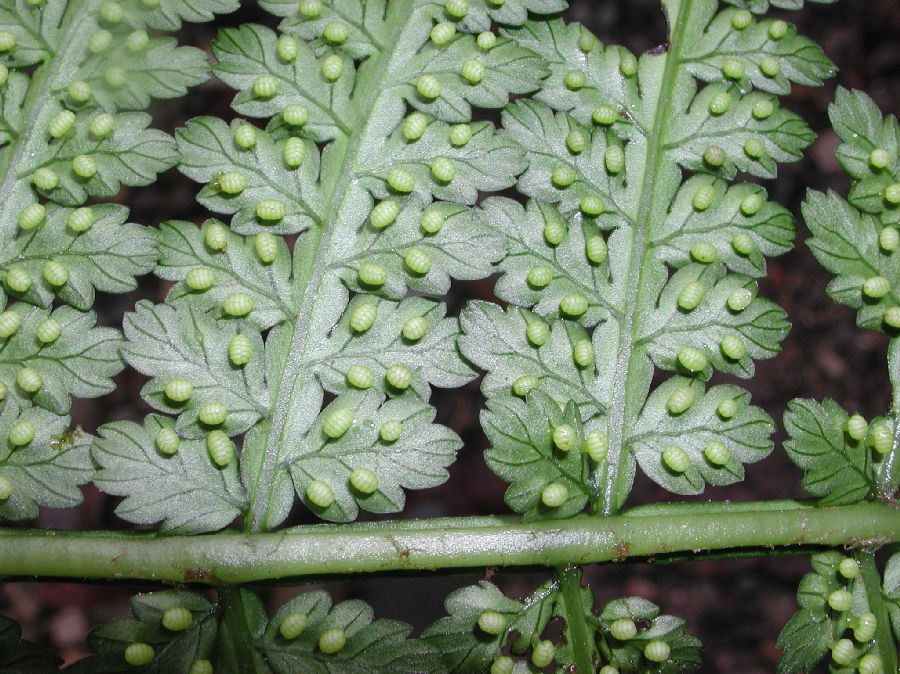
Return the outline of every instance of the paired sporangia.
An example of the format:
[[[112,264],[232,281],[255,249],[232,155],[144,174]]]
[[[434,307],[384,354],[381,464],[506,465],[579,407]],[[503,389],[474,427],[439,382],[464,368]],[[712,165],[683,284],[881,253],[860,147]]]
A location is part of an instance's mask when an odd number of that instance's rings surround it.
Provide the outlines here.
[[[710,383],[715,373],[750,378],[756,360],[776,356],[789,327],[784,311],[758,294],[767,259],[791,249],[797,225],[759,182],[777,177],[777,164],[798,160],[814,138],[808,126],[778,102],[794,85],[817,86],[835,70],[821,49],[767,9],[799,9],[803,0],[663,0],[669,31],[664,47],[638,56],[560,18],[563,0],[260,0],[279,28],[250,24],[221,30],[213,45],[214,75],[235,90],[233,121],[197,116],[172,137],[149,129],[149,99],[181,95],[208,74],[205,56],[158,34],[238,8],[228,0],[7,0],[0,4],[0,127],[6,308],[0,315],[2,410],[0,414],[0,517],[27,519],[41,506],[74,506],[86,481],[121,499],[117,515],[175,537],[237,527],[252,535],[279,528],[299,502],[316,517],[334,523],[403,510],[406,491],[444,483],[462,441],[435,420],[431,388],[463,386],[484,371],[486,461],[508,486],[506,503],[527,520],[615,516],[626,504],[637,470],[677,495],[733,483],[773,449],[774,422],[739,385]],[[215,597],[174,589],[135,596],[131,617],[104,624],[89,636],[92,654],[67,672],[526,672],[677,673],[700,668],[700,644],[679,620],[638,596],[596,604],[577,567],[564,567],[524,599],[510,598],[486,580],[447,597],[447,614],[415,637],[409,624],[381,619],[361,600],[334,602],[324,590],[305,591],[269,615],[259,596],[248,588],[218,588]],[[842,141],[837,157],[855,182],[848,199],[811,193],[804,207],[814,253],[836,276],[831,296],[860,310],[859,325],[896,335],[900,325],[900,131],[863,94],[840,91],[831,115]],[[817,554],[799,592],[801,610],[782,633],[782,672],[806,671],[830,652],[832,672],[894,672],[900,616],[900,564],[892,557],[882,580],[871,552]],[[894,414],[867,421],[832,402],[795,401],[785,418],[790,456],[807,473],[804,485],[824,506],[893,497],[897,488],[899,349],[894,338],[889,355],[895,390]],[[202,223],[168,221],[155,230],[128,224],[124,207],[104,202],[123,186],[144,186],[173,164],[201,186],[196,199],[215,216]],[[154,411],[141,422],[111,421],[93,438],[67,426],[71,398],[106,394],[124,361],[148,378],[141,395]],[[93,291],[124,292],[149,270],[172,284],[165,302],[142,301],[124,318],[123,333],[94,326]],[[21,640],[17,625],[0,621],[0,663],[26,663],[32,672],[57,671],[57,658]],[[440,300],[452,282],[497,274],[496,303],[473,302],[455,319]]]

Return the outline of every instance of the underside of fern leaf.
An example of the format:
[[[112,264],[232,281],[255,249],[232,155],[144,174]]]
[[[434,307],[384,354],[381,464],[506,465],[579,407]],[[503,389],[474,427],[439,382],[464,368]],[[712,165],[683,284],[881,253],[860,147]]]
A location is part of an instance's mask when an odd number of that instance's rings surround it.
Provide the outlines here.
[[[502,240],[473,208],[480,194],[509,188],[525,167],[523,152],[513,138],[498,134],[491,123],[472,121],[472,107],[502,108],[512,96],[535,91],[547,72],[540,58],[511,39],[485,34],[493,21],[521,25],[529,12],[556,12],[559,2],[474,3],[461,17],[450,16],[442,5],[424,0],[335,4],[263,2],[262,7],[285,17],[278,33],[258,24],[223,30],[214,44],[215,74],[238,91],[232,106],[243,119],[196,118],[178,133],[182,173],[204,184],[197,200],[229,221],[169,222],[162,227],[158,275],[175,283],[165,305],[143,304],[125,320],[127,362],[151,378],[142,391],[146,401],[167,416],[149,416],[142,427],[124,421],[103,427],[94,449],[100,489],[127,497],[118,510],[124,518],[186,532],[215,530],[237,516],[250,531],[269,530],[286,519],[297,497],[316,515],[331,522],[356,519],[360,509],[381,514],[402,510],[405,491],[442,483],[461,443],[453,432],[436,424],[428,401],[431,387],[459,387],[476,375],[456,350],[457,322],[436,298],[448,291],[450,279],[483,279],[503,255]],[[177,504],[199,493],[208,505],[205,514],[184,521]],[[149,460],[130,460],[139,447]]]
[[[142,111],[153,99],[178,97],[207,78],[208,66],[202,51],[182,46],[159,32],[177,30],[183,20],[202,21],[238,6],[234,0],[134,2],[4,0],[0,5],[0,227],[0,304],[0,398],[2,402],[0,443],[0,517],[11,520],[35,517],[38,506],[61,507],[76,505],[82,499],[78,486],[91,479],[90,437],[77,428],[69,430],[72,397],[95,398],[113,390],[112,377],[123,368],[120,333],[112,328],[97,327],[92,307],[96,292],[119,293],[135,289],[135,278],[152,270],[157,260],[157,237],[153,230],[126,222],[128,209],[102,200],[116,197],[123,186],[144,186],[177,162],[175,139],[149,127],[151,117]]]
[[[638,465],[653,481],[678,494],[699,494],[706,484],[725,485],[743,479],[744,465],[761,460],[772,450],[773,421],[738,386],[707,384],[714,372],[750,378],[757,359],[774,357],[789,327],[783,310],[758,295],[757,279],[765,274],[767,257],[789,251],[796,228],[789,211],[770,201],[760,185],[730,182],[740,172],[763,178],[775,177],[777,163],[797,160],[814,136],[800,118],[779,106],[777,96],[789,93],[791,83],[818,84],[834,70],[819,48],[783,21],[757,18],[710,0],[664,2],[670,32],[665,48],[636,57],[623,48],[602,45],[582,27],[557,20],[528,23],[502,33],[543,56],[553,71],[533,100],[516,103],[503,112],[503,134],[521,144],[529,166],[516,187],[529,199],[525,206],[500,197],[483,203],[483,219],[509,242],[496,293],[510,309],[475,302],[463,314],[462,352],[487,373],[483,387],[489,403],[482,422],[492,444],[486,458],[494,471],[510,485],[506,502],[530,517],[571,515],[588,507],[594,512],[612,514],[625,503]],[[652,389],[655,370],[669,371],[673,376]]]

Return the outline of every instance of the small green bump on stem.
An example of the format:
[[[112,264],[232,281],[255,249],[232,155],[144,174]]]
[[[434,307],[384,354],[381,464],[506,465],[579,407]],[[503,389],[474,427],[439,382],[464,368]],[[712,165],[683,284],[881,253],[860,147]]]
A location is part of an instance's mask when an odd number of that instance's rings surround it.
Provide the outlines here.
[[[575,170],[571,166],[565,165],[558,165],[552,169],[551,176],[551,180],[554,186],[559,189],[564,189],[572,185],[575,181],[577,177]]]
[[[456,167],[452,159],[445,157],[440,157],[433,160],[430,166],[430,169],[433,177],[438,183],[445,184],[452,182],[456,175]]]
[[[293,640],[299,637],[305,630],[308,624],[308,617],[305,613],[293,612],[285,616],[281,622],[279,628],[279,632],[282,637],[287,640]]]
[[[862,287],[862,291],[865,296],[870,299],[880,299],[886,296],[891,291],[891,284],[889,280],[882,276],[875,276],[866,279]]]
[[[545,222],[543,233],[545,241],[552,246],[558,246],[564,240],[567,233],[567,229],[565,225],[562,221],[555,218],[552,218]]]
[[[571,425],[567,423],[563,423],[554,428],[551,436],[554,446],[561,451],[566,452],[570,451],[578,446],[578,435],[576,429]]]
[[[378,310],[375,304],[366,302],[358,305],[351,311],[349,324],[352,330],[357,333],[363,333],[369,330],[375,322],[378,314]]]
[[[717,414],[721,419],[726,420],[733,418],[737,414],[738,408],[736,401],[729,398],[721,401],[717,407]]]
[[[73,233],[80,234],[89,231],[94,223],[94,215],[91,207],[80,207],[70,212],[67,218],[67,226]]]
[[[87,43],[87,47],[90,52],[94,54],[98,54],[104,52],[111,46],[113,38],[112,33],[104,29],[100,29],[91,34],[88,38]]]
[[[543,669],[552,663],[556,653],[556,648],[552,641],[548,640],[543,640],[536,643],[533,647],[531,658],[532,664],[539,669]]]
[[[900,307],[890,307],[885,310],[883,317],[883,321],[886,326],[887,327],[894,330],[900,329]]]
[[[308,123],[309,117],[309,113],[307,108],[300,104],[289,104],[282,109],[282,118],[285,123],[292,126],[303,127]]]
[[[390,226],[396,221],[400,211],[400,204],[395,200],[391,199],[387,199],[375,205],[370,213],[370,222],[373,228],[380,230]]]
[[[115,127],[115,119],[110,113],[99,113],[92,118],[89,124],[89,131],[95,138],[102,139],[108,137]]]
[[[832,592],[827,596],[826,601],[829,607],[833,610],[840,613],[848,611],[852,607],[853,601],[853,595],[847,590],[842,588]]]
[[[332,21],[325,25],[322,36],[323,36],[324,40],[334,45],[340,45],[345,43],[349,37],[349,28],[347,24],[340,21]]]
[[[193,617],[191,611],[183,607],[170,607],[164,611],[161,619],[161,623],[164,628],[173,632],[179,632],[187,629],[193,624]]]
[[[295,169],[301,166],[305,159],[307,151],[306,143],[301,138],[295,137],[290,137],[285,142],[282,154],[285,164],[288,168]]]
[[[732,96],[726,92],[721,92],[714,95],[710,100],[708,104],[708,110],[710,114],[717,116],[721,115],[728,111],[732,103]]]
[[[399,391],[403,391],[409,388],[413,382],[413,373],[409,368],[401,364],[396,364],[389,367],[385,374],[385,380],[389,386]]]
[[[592,235],[586,240],[585,247],[585,253],[589,262],[594,265],[599,265],[606,261],[608,257],[608,245],[605,239],[599,235]]]
[[[609,629],[612,637],[619,641],[627,641],[635,637],[637,633],[637,628],[635,624],[632,620],[625,618],[620,618],[611,623]]]
[[[298,9],[300,15],[308,19],[318,18],[321,14],[323,7],[321,0],[301,0]]]
[[[89,83],[83,80],[75,80],[68,85],[67,90],[67,94],[71,101],[77,104],[83,104],[90,100],[92,95],[92,91]]]
[[[116,24],[122,21],[124,17],[124,11],[121,5],[116,2],[104,2],[100,8],[99,14],[101,19],[107,23]]]
[[[869,426],[867,421],[861,414],[855,414],[850,416],[845,424],[845,431],[850,438],[857,441],[864,440],[868,434]],[[845,561],[856,566],[856,575],[858,575],[859,568],[855,560],[847,558]],[[844,576],[846,577],[856,577],[855,576]]]
[[[870,426],[866,439],[867,444],[880,455],[886,455],[891,451],[893,444],[893,434],[891,429],[885,422],[879,422]]]
[[[403,338],[411,342],[418,342],[426,333],[429,326],[428,320],[423,316],[414,316],[405,321],[401,331]]]
[[[44,263],[42,270],[42,275],[45,282],[55,289],[61,288],[67,284],[69,276],[68,269],[60,262],[53,260],[49,260]]]
[[[321,635],[318,642],[319,650],[326,655],[332,655],[337,653],[345,647],[347,639],[344,630],[340,628],[331,628],[324,631]]]
[[[379,431],[379,436],[384,443],[392,443],[397,441],[402,436],[404,429],[402,422],[398,420],[389,420],[382,425]]]
[[[720,341],[720,350],[725,357],[732,361],[738,361],[744,358],[747,354],[746,346],[740,336],[736,335],[727,335]]]
[[[488,52],[496,46],[497,42],[497,36],[491,31],[483,31],[477,36],[476,43],[479,49],[484,52]]]
[[[333,504],[335,500],[334,494],[332,488],[325,482],[321,480],[315,479],[308,484],[305,493],[307,498],[310,503],[320,508],[327,508]]]
[[[390,170],[387,176],[386,180],[389,187],[396,192],[404,194],[411,193],[415,186],[415,178],[411,173],[404,169],[399,167],[395,167]]]
[[[32,203],[24,208],[20,213],[18,217],[18,226],[24,231],[31,231],[41,226],[44,222],[46,214],[46,209],[42,204],[36,203]]]
[[[72,163],[72,168],[74,172],[78,177],[86,180],[91,178],[97,173],[97,166],[95,160],[89,155],[82,154],[73,158]]]
[[[704,371],[708,365],[708,359],[705,353],[701,350],[697,348],[688,346],[681,349],[678,354],[678,363],[687,371],[693,373]]]
[[[65,135],[73,128],[76,118],[74,113],[68,110],[62,110],[51,119],[48,125],[48,132],[51,137],[56,138],[60,138]]]
[[[762,158],[766,155],[766,148],[764,143],[760,138],[754,137],[745,141],[743,148],[746,155],[751,158],[758,160]]]
[[[432,260],[429,254],[421,248],[417,247],[413,247],[404,252],[404,264],[408,271],[414,275],[419,276],[424,276],[431,270],[432,264]]]
[[[749,289],[743,288],[738,288],[731,293],[727,300],[727,305],[730,311],[740,312],[746,309],[751,303],[753,299],[753,293]]]
[[[180,447],[180,438],[175,430],[170,427],[163,427],[157,433],[155,439],[155,445],[160,453],[171,456],[177,453]]]
[[[218,175],[218,184],[222,193],[229,195],[234,195],[242,193],[246,187],[246,178],[243,174],[236,172],[228,172]]]
[[[598,674],[620,674],[620,670],[612,665],[604,665],[598,672]]]
[[[209,456],[216,466],[223,468],[229,465],[234,458],[235,449],[233,443],[226,433],[220,430],[213,430],[206,436],[206,445]]]
[[[513,394],[524,399],[528,392],[535,389],[539,386],[539,380],[537,377],[530,375],[523,375],[513,381],[511,389]]]
[[[119,89],[125,86],[128,76],[125,70],[121,68],[113,66],[108,68],[104,73],[104,79],[108,86],[114,89]]]
[[[152,662],[155,657],[155,650],[151,645],[141,642],[130,643],[125,649],[123,656],[125,661],[130,665],[137,667],[143,666]]]
[[[602,214],[605,209],[605,201],[598,195],[585,195],[580,201],[579,206],[581,211],[585,216],[592,217],[596,217]]]
[[[692,201],[692,205],[694,209],[701,212],[707,210],[712,205],[715,198],[715,189],[710,185],[704,185],[695,191]]]
[[[577,318],[585,314],[589,307],[588,299],[584,296],[578,293],[573,293],[563,297],[560,303],[560,311],[564,316],[572,318]]]
[[[238,333],[233,336],[229,341],[227,352],[230,363],[236,367],[242,367],[251,361],[253,353],[253,344],[251,339],[244,334]]]
[[[16,312],[12,310],[5,310],[0,315],[0,338],[7,339],[17,333],[21,325],[21,316]]]
[[[261,221],[265,223],[277,222],[283,219],[286,213],[285,204],[278,200],[262,200],[257,203],[255,210],[256,217]]]
[[[409,141],[416,141],[420,139],[427,128],[429,122],[428,117],[419,112],[413,112],[405,118],[401,125],[401,131],[405,139]]]
[[[321,72],[323,77],[329,82],[335,82],[340,78],[344,71],[344,61],[338,54],[330,54],[323,59],[321,63]]]
[[[14,487],[12,483],[9,479],[4,476],[0,475],[0,503],[7,501],[12,495],[14,491]]]
[[[578,367],[582,369],[589,367],[595,362],[595,351],[592,343],[589,339],[585,338],[577,341],[572,345],[572,350],[573,360]]]
[[[182,378],[176,378],[169,381],[166,385],[164,391],[166,398],[170,401],[176,403],[183,403],[187,401],[192,397],[193,391],[193,386],[190,381]]]
[[[587,433],[582,449],[595,463],[600,463],[607,458],[609,446],[608,435],[599,429],[595,429]]]
[[[550,508],[557,508],[564,504],[568,499],[569,494],[568,489],[564,484],[554,482],[547,485],[541,490],[541,500],[544,505]]]
[[[670,395],[667,400],[666,406],[668,411],[671,415],[680,415],[687,411],[695,403],[695,395],[692,389],[687,386],[683,386],[674,390]]]
[[[422,98],[429,100],[435,100],[441,95],[441,85],[439,80],[432,75],[425,74],[418,77],[415,85],[417,92]]]
[[[589,143],[589,137],[585,132],[580,129],[571,129],[568,133],[566,139],[566,145],[568,150],[573,154],[581,154],[587,147]]]
[[[295,60],[299,52],[299,42],[291,35],[284,34],[278,37],[276,45],[277,54],[280,60],[285,63],[290,63]]]
[[[718,146],[708,146],[703,153],[703,160],[706,165],[713,168],[718,168],[723,166],[727,157],[725,150]]]
[[[493,660],[490,670],[490,674],[513,674],[515,666],[515,662],[510,656],[499,656]]]
[[[891,206],[897,206],[900,202],[900,183],[892,183],[885,188],[884,195],[884,199],[887,204]]]
[[[855,659],[856,655],[853,642],[845,638],[835,641],[831,648],[831,656],[834,663],[841,666],[846,666]]]
[[[220,426],[226,422],[229,412],[228,407],[221,403],[207,403],[200,408],[198,412],[198,421],[207,426]]]
[[[691,311],[697,307],[702,302],[705,292],[704,286],[697,282],[688,282],[679,293],[677,301],[679,307],[685,311]]]
[[[780,62],[776,58],[769,56],[762,58],[759,64],[759,68],[763,75],[769,78],[776,78],[781,72],[781,67]]]
[[[646,659],[652,662],[657,663],[665,662],[669,658],[671,651],[670,646],[664,641],[657,639],[653,639],[644,646],[643,652]]]
[[[764,197],[759,193],[753,193],[744,198],[741,202],[740,209],[743,215],[750,217],[756,214],[762,207],[764,203]]]
[[[842,559],[838,565],[838,571],[841,576],[846,579],[851,580],[859,576],[860,572],[859,564],[852,558],[847,557]]]
[[[731,243],[733,250],[740,255],[746,257],[752,254],[756,249],[756,242],[750,234],[746,232],[739,232],[734,235]]]
[[[61,335],[62,331],[62,324],[54,318],[47,318],[39,323],[36,330],[36,338],[44,345],[48,345],[57,341]]]
[[[274,262],[278,255],[278,239],[271,233],[263,232],[255,235],[253,239],[254,249],[258,259],[263,265],[268,265]]]
[[[526,328],[526,337],[530,344],[535,347],[539,347],[545,344],[550,335],[550,327],[542,320],[536,319],[529,322]]]
[[[883,664],[882,659],[877,654],[870,653],[863,656],[857,665],[858,674],[883,674]]]
[[[353,410],[346,407],[338,407],[333,409],[327,414],[323,423],[323,431],[326,436],[331,439],[337,439],[341,437],[348,431],[352,424],[353,420]]]
[[[35,428],[33,424],[26,420],[17,420],[10,428],[7,438],[9,444],[14,448],[26,446],[31,443],[35,436]]]
[[[900,248],[900,231],[899,233],[896,227],[886,226],[881,231],[879,235],[879,244],[882,250],[886,253],[892,253],[896,251]]]
[[[582,72],[573,70],[566,73],[563,80],[565,85],[569,90],[576,91],[580,90],[586,85],[587,81],[586,75]]]
[[[662,459],[666,468],[675,473],[682,474],[687,471],[691,463],[688,454],[680,447],[672,445],[666,448],[662,454]]]
[[[206,267],[196,267],[188,272],[185,278],[185,283],[190,290],[197,292],[204,292],[211,288],[215,282],[215,276],[213,271]]]
[[[869,163],[872,168],[876,170],[881,170],[887,167],[891,161],[891,157],[889,152],[882,148],[875,148],[870,152],[869,159]]]
[[[235,127],[233,134],[234,141],[238,148],[246,150],[253,148],[256,144],[256,128],[248,124],[240,124]]]
[[[35,393],[43,387],[43,379],[41,375],[36,369],[29,367],[23,367],[16,373],[16,382],[19,388],[26,393],[31,394]]]
[[[374,287],[378,287],[383,286],[387,279],[387,272],[385,268],[375,263],[365,263],[358,268],[358,277],[361,284],[365,286]]]
[[[359,493],[368,495],[376,492],[379,487],[379,478],[372,470],[362,467],[356,467],[351,473],[349,479],[350,485]]]
[[[767,119],[775,111],[775,104],[771,99],[765,98],[767,99],[762,99],[754,103],[751,111],[754,118],[760,121]]]
[[[252,298],[248,295],[244,293],[232,293],[225,297],[222,303],[222,310],[225,316],[235,318],[244,317],[250,314],[253,310],[254,306]]]
[[[743,30],[749,27],[753,20],[752,15],[748,10],[738,10],[733,15],[731,21],[733,27],[737,30]]]
[[[783,38],[788,33],[788,24],[782,20],[775,20],[770,25],[768,31],[769,36],[772,40],[777,41]]]
[[[25,293],[32,287],[32,279],[27,269],[20,265],[12,265],[7,272],[5,281],[7,286],[11,291],[19,293]]]
[[[469,7],[468,4],[468,0],[445,0],[445,13],[451,18],[455,20],[461,20],[467,15]]]
[[[600,105],[593,110],[592,117],[593,121],[599,125],[604,126],[611,126],[619,117],[617,110],[608,105]]]
[[[126,38],[125,45],[128,50],[133,53],[138,53],[144,51],[149,44],[150,38],[147,32],[143,30],[137,30],[130,33]]]
[[[598,44],[598,40],[594,34],[584,26],[581,26],[579,34],[578,43],[579,50],[586,54],[592,52]]]
[[[872,612],[866,612],[856,618],[852,625],[852,629],[855,640],[861,643],[867,643],[873,639],[877,630],[877,618]]]
[[[456,27],[454,23],[446,21],[437,23],[433,26],[430,35],[431,40],[438,46],[446,46],[456,36]]]
[[[724,77],[733,80],[739,80],[743,78],[745,74],[745,66],[743,62],[734,58],[727,58],[722,65],[722,73]]]
[[[618,175],[625,167],[625,153],[621,146],[613,144],[607,147],[604,156],[604,165],[607,172],[611,175]]]
[[[464,147],[472,140],[473,134],[472,127],[468,124],[456,124],[451,129],[449,139],[451,144],[455,147]]]
[[[714,245],[708,242],[702,241],[695,244],[692,247],[690,251],[691,258],[695,261],[702,264],[710,264],[716,262],[718,259],[718,252]]]
[[[475,85],[479,84],[484,80],[487,71],[484,65],[476,59],[468,59],[461,65],[460,74],[463,79],[471,85]]]
[[[43,167],[36,170],[32,176],[32,183],[39,189],[48,192],[56,188],[59,182],[59,176],[51,169]]]
[[[8,31],[0,31],[0,53],[6,53],[12,51],[16,45],[16,40],[14,34]]]
[[[731,458],[731,454],[729,450],[723,443],[716,441],[712,441],[705,446],[704,451],[704,455],[706,459],[711,465],[719,467],[727,464]]]
[[[346,370],[346,379],[348,384],[356,389],[365,390],[371,388],[374,384],[374,375],[370,369],[362,365],[357,364],[353,364]]]
[[[445,223],[445,217],[438,209],[428,209],[423,212],[420,221],[420,226],[423,232],[428,235],[434,235],[441,231]]]
[[[204,659],[198,659],[193,662],[188,674],[214,674],[214,669],[211,661]]]
[[[539,290],[548,286],[553,281],[553,273],[550,268],[542,265],[540,265],[530,269],[526,278],[528,285],[533,288]]]
[[[620,57],[619,70],[622,75],[629,78],[636,74],[638,67],[638,62],[636,57],[630,52],[623,49],[620,53]]]

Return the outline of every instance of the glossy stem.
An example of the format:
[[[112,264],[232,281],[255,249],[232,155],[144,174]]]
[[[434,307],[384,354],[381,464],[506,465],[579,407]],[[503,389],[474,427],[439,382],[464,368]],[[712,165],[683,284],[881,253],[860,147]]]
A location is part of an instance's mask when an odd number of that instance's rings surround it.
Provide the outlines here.
[[[674,504],[612,517],[581,516],[565,520],[526,522],[514,517],[457,518],[309,526],[262,534],[223,533],[197,536],[171,536],[109,532],[68,532],[21,530],[0,530],[0,576],[14,577],[148,580],[222,585],[322,575],[471,568],[476,567],[559,566],[650,557],[688,551],[698,554],[712,550],[809,545],[862,547],[871,548],[900,541],[900,507],[879,502],[818,509],[791,501],[778,503],[719,504],[715,509],[705,504]]]

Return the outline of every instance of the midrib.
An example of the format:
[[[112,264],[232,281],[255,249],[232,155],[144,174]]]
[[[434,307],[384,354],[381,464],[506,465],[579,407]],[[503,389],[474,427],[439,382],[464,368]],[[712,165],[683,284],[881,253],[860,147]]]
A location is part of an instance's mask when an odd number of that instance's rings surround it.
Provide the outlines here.
[[[0,203],[8,206],[15,203],[12,194],[19,179],[20,165],[29,158],[40,153],[47,145],[44,135],[55,110],[46,104],[51,100],[61,70],[72,63],[82,61],[75,55],[86,50],[86,40],[77,36],[84,31],[82,24],[93,17],[102,0],[71,0],[60,22],[59,41],[62,50],[50,55],[49,60],[36,68],[29,83],[28,92],[23,102],[21,117],[26,123],[18,138],[0,166],[0,173],[3,177],[0,187]],[[0,222],[0,242],[10,242],[15,235],[18,213],[11,213],[7,207]]]
[[[652,133],[648,136],[646,161],[639,197],[639,210],[631,231],[631,252],[625,283],[626,290],[619,332],[620,350],[615,372],[625,374],[616,376],[608,417],[609,449],[605,484],[597,486],[602,490],[594,499],[593,510],[604,515],[614,515],[623,459],[625,424],[632,421],[637,412],[635,408],[642,401],[634,399],[635,386],[631,385],[636,359],[642,357],[642,352],[635,352],[634,345],[637,338],[635,316],[638,307],[644,305],[642,281],[642,270],[652,262],[648,257],[646,236],[658,186],[659,165],[663,155],[672,102],[686,29],[692,9],[693,0],[684,0],[671,29],[672,41],[665,57],[666,61],[655,112]]]
[[[325,203],[331,203],[330,215],[321,226],[316,226],[307,233],[305,242],[298,241],[298,245],[303,245],[303,255],[294,262],[295,286],[302,294],[296,313],[291,342],[284,372],[274,397],[274,411],[263,459],[250,512],[245,522],[245,531],[260,532],[266,527],[278,458],[282,444],[285,424],[292,402],[292,394],[296,381],[307,369],[303,363],[302,355],[307,349],[310,337],[309,330],[320,300],[320,288],[330,263],[328,254],[335,225],[341,219],[348,187],[353,176],[357,155],[371,123],[371,113],[382,91],[385,77],[395,56],[395,50],[413,17],[412,7],[416,0],[401,0],[391,5],[392,17],[400,18],[386,43],[393,48],[381,53],[369,79],[368,90],[355,92],[354,99],[357,103],[352,135],[345,141],[339,179]],[[363,126],[358,123],[363,119],[367,120]]]

